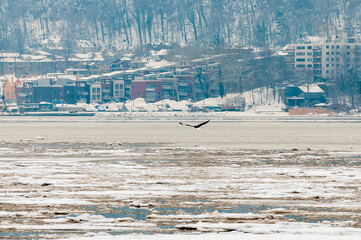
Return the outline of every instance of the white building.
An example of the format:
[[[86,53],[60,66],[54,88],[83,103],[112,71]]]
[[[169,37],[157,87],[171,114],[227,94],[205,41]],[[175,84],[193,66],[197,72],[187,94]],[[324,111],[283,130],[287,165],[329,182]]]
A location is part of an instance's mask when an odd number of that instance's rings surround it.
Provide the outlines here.
[[[317,39],[317,42],[313,39],[308,39],[296,44],[289,44],[286,48],[287,53],[286,59],[290,69],[308,71],[312,72],[315,81],[323,79],[334,79],[340,72],[345,70],[345,67],[350,67],[351,64],[357,62],[358,53],[361,48],[361,43],[355,43],[354,38],[348,38],[346,33],[345,35],[339,36],[335,35],[330,39]]]

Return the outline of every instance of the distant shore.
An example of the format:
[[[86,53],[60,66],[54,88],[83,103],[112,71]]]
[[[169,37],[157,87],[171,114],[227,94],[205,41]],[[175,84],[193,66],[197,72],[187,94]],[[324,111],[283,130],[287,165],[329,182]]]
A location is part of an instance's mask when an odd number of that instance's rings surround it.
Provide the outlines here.
[[[345,122],[361,122],[361,115],[357,114],[353,115],[289,115],[285,112],[266,112],[258,113],[251,111],[245,112],[86,112],[72,113],[54,112],[30,113],[23,115],[0,115],[0,120],[3,121],[171,121],[180,120],[199,121],[207,119],[211,119],[213,121],[254,121],[262,122],[266,121],[287,122],[299,121],[306,122],[334,122],[338,121]]]

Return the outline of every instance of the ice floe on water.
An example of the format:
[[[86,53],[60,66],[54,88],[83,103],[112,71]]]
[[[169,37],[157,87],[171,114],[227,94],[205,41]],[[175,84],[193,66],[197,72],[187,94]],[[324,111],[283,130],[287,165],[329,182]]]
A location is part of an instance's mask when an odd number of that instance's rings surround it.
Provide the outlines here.
[[[206,133],[174,131],[186,140],[199,137],[190,144],[185,144],[177,135],[161,138],[157,130],[145,135],[147,139],[134,138],[133,131],[137,129],[126,124],[132,131],[126,132],[130,139],[120,139],[116,131],[110,136],[99,135],[98,139],[89,135],[73,137],[66,141],[65,137],[56,138],[46,133],[37,133],[20,139],[34,139],[34,141],[5,141],[0,143],[0,178],[0,237],[17,238],[88,239],[274,239],[312,239],[312,235],[319,239],[356,239],[361,236],[361,226],[359,217],[361,212],[360,190],[361,174],[361,150],[346,150],[342,143],[331,149],[313,147],[309,151],[305,144],[295,150],[286,145],[288,139],[275,140],[279,146],[275,148],[259,139],[260,145],[253,148],[236,143],[229,145],[224,139],[217,144],[207,145],[209,137]],[[232,142],[241,136],[232,129],[225,129]],[[296,136],[306,142],[308,136]],[[143,124],[139,124],[140,131],[146,131]],[[91,131],[96,125],[92,125],[86,127]],[[167,125],[172,133],[174,126]],[[47,136],[40,140],[35,136]]]

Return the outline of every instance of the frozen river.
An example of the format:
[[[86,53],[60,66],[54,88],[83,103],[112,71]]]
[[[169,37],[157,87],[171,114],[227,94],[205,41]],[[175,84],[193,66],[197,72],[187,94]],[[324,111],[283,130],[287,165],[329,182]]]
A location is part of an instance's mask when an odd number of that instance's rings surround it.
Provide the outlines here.
[[[96,119],[92,118],[73,118],[69,120],[65,117],[61,118],[44,117],[39,119],[26,117],[14,117],[0,123],[1,132],[0,141],[16,141],[27,139],[33,139],[39,136],[45,137],[46,141],[75,143],[80,142],[99,143],[104,142],[112,143],[116,142],[136,144],[165,144],[169,146],[181,146],[191,147],[196,145],[200,147],[256,149],[279,149],[284,150],[292,148],[301,148],[324,149],[328,150],[333,149],[343,150],[351,148],[361,150],[361,121],[301,121],[279,121],[275,120],[271,121],[264,120],[260,121],[254,119],[239,121],[212,120],[209,125],[205,125],[202,131],[198,131],[179,125],[177,120],[157,121],[126,121],[103,118]],[[187,123],[198,123],[188,119]]]
[[[30,238],[59,239],[87,237],[96,239],[127,234],[203,234],[207,232],[234,232],[250,234],[319,234],[330,236],[361,236],[360,220],[361,210],[361,124],[356,121],[235,121],[213,120],[199,131],[179,125],[177,120],[157,121],[125,121],[116,119],[92,118],[57,119],[53,118],[4,118],[0,123],[0,178],[0,238],[9,239]],[[197,123],[190,120],[186,123]]]

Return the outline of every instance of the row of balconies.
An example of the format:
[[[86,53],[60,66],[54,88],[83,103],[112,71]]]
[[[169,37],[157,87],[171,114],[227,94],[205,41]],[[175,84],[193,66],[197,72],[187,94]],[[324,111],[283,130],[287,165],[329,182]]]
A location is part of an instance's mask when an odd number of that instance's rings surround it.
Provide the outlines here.
[[[173,86],[171,85],[162,85],[162,89],[173,89]]]
[[[179,91],[179,95],[182,96],[188,96],[188,92],[186,91]]]
[[[178,85],[181,86],[188,86],[188,82],[184,82],[180,81],[179,83],[178,81]]]

